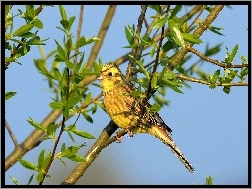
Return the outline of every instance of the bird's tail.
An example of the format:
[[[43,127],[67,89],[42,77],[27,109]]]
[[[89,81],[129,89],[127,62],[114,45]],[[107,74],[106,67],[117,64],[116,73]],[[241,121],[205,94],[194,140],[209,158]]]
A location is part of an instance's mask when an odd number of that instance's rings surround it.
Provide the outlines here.
[[[163,127],[159,125],[155,125],[157,126],[152,126],[152,127],[148,129],[148,132],[160,140],[170,148],[171,150],[184,165],[187,169],[191,172],[195,171],[193,167],[185,157],[183,154],[176,145],[173,141],[171,137],[164,127]]]

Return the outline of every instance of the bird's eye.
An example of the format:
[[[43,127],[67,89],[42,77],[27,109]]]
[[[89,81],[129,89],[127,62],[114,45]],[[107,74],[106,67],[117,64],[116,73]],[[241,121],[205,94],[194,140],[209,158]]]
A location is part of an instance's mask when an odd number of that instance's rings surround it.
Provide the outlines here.
[[[111,76],[112,76],[112,72],[109,72],[108,75]]]

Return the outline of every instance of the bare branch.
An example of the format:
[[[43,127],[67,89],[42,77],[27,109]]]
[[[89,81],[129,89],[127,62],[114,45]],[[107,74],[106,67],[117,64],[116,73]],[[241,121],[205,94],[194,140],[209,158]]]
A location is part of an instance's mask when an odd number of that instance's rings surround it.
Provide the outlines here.
[[[239,68],[248,67],[248,64],[232,65],[234,64],[224,64],[218,61],[219,60],[214,60],[204,55],[192,47],[189,47],[189,51],[195,54],[206,61],[214,64],[220,67],[225,68]]]
[[[94,60],[96,59],[102,45],[105,38],[107,32],[110,25],[116,9],[116,5],[110,5],[107,11],[107,13],[104,18],[103,22],[101,26],[97,36],[100,40],[96,42],[93,46],[88,60],[87,65],[88,68],[92,68]]]
[[[6,120],[5,118],[5,126],[7,130],[8,131],[11,138],[16,148],[18,145],[18,143],[15,136],[14,135],[7,121]]]
[[[181,79],[183,80],[192,81],[190,82],[195,82],[208,85],[209,85],[213,84],[209,82],[202,79],[199,79],[191,77],[185,76],[181,74],[176,74],[176,77]],[[237,83],[215,83],[216,86],[248,86],[248,83],[239,82]]]

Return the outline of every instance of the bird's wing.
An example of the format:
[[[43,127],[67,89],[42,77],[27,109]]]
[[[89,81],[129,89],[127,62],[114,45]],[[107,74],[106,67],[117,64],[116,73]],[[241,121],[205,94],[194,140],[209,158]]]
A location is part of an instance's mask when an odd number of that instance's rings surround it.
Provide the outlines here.
[[[147,112],[147,111],[144,105],[145,105],[149,108],[151,107],[151,104],[148,102],[145,104],[141,101],[143,100],[139,98],[134,98],[131,96],[129,97],[132,98],[127,100],[130,100],[129,104],[132,104],[132,108],[133,110],[136,114],[144,119],[148,120],[148,125],[146,126],[156,125],[163,128],[164,129],[169,133],[173,132],[172,131],[172,130],[163,120],[159,115],[157,112],[150,112],[152,111]],[[127,84],[129,87],[131,91],[132,91],[136,90],[135,86],[130,82],[127,82]]]

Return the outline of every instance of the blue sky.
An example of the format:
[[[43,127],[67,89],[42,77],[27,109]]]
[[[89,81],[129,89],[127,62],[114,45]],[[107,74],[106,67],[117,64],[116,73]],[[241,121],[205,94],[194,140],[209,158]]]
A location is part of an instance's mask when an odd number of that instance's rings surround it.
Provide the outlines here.
[[[233,185],[248,184],[248,87],[233,87],[228,95],[223,92],[221,87],[213,90],[207,86],[196,83],[190,83],[192,89],[182,88],[184,94],[179,94],[171,90],[167,91],[166,99],[171,102],[170,106],[162,109],[160,113],[166,123],[172,128],[174,141],[195,168],[195,173],[191,174],[187,170],[167,147],[157,139],[149,135],[143,134],[129,138],[125,136],[122,143],[114,143],[105,149],[90,167],[86,173],[76,184],[159,184],[163,185],[178,184],[186,185],[197,184],[204,184],[206,176],[214,176],[214,184],[224,185],[229,184]],[[6,102],[6,118],[20,144],[33,130],[26,120],[30,117],[38,122],[42,121],[50,111],[48,104],[52,101],[53,94],[49,92],[47,83],[34,66],[33,59],[40,58],[40,54],[36,46],[28,55],[19,59],[22,65],[12,64],[6,72],[5,91],[18,91],[16,96]],[[223,42],[221,52],[211,58],[221,60],[225,59],[225,47],[228,46],[230,50],[238,43],[239,48],[235,63],[240,64],[239,56],[243,55],[248,58],[248,6],[232,6],[232,8],[224,8],[212,25],[224,28],[222,32],[224,36],[216,35],[208,30],[201,37],[204,42],[208,42],[210,47]],[[124,26],[136,24],[140,10],[140,6],[118,6],[114,17],[99,55],[103,63],[114,60],[130,50],[122,47],[128,45],[124,32]],[[44,29],[39,31],[39,35],[44,39],[50,37],[44,48],[47,54],[55,47],[54,39],[61,42],[63,35],[55,26],[60,26],[60,14],[57,6],[53,7],[46,7],[38,17],[44,22]],[[106,13],[107,6],[85,6],[83,26],[81,36],[92,37],[96,35]],[[78,121],[77,126],[97,137],[109,121],[109,117],[102,109],[92,116],[95,123],[91,124],[82,118]],[[59,161],[55,161],[49,172],[53,178],[45,180],[45,184],[60,184],[70,173],[77,164],[67,161],[67,167]],[[26,170],[17,163],[6,172],[6,184],[13,184],[8,175],[16,178],[22,184],[26,184],[33,171]],[[37,163],[37,157],[41,149],[52,150],[52,142],[46,141],[37,148],[29,152],[23,158]],[[66,6],[67,16],[77,16],[72,30],[75,37],[79,12],[79,6]],[[6,131],[5,152],[5,157],[13,150],[14,145]],[[217,68],[209,63],[204,63],[203,70],[210,73],[214,72]],[[95,140],[87,140],[87,146],[78,153],[83,155],[91,146]],[[73,145],[65,133],[61,142],[69,145]],[[86,46],[84,50],[86,61],[90,52],[91,46]],[[193,46],[198,50],[204,52],[206,44]],[[75,137],[76,141],[75,145],[81,145],[85,140]],[[198,60],[194,58],[188,61],[188,66]],[[95,96],[101,92],[96,87],[93,91]],[[120,67],[125,74],[126,63]],[[148,11],[147,17],[153,15],[154,11]],[[13,24],[17,27],[21,23],[17,22]],[[67,124],[71,124],[75,120],[70,120]],[[91,180],[95,177],[96,181]]]

